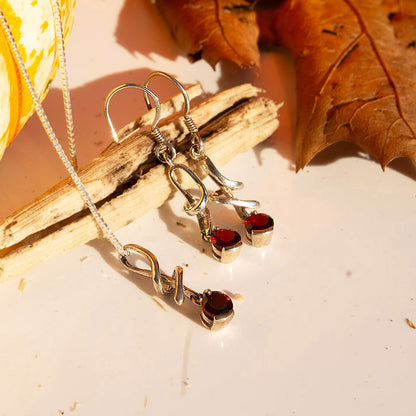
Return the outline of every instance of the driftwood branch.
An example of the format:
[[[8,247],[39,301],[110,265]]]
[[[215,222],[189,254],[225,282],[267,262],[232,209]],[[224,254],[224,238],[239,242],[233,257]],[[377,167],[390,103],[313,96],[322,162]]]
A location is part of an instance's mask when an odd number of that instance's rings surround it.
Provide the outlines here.
[[[118,145],[111,145],[97,158],[79,172],[81,179],[109,226],[114,230],[122,228],[153,208],[161,206],[175,191],[166,174],[166,167],[160,164],[153,155],[154,143],[147,130],[141,130],[142,126],[150,125],[153,119],[153,110],[121,130],[121,135],[129,137]],[[0,226],[0,281],[21,275],[40,263],[103,235],[85,207],[82,199],[69,179],[59,183],[43,195],[10,216]],[[258,97],[259,90],[248,83],[209,97],[194,107],[190,114],[201,130],[207,154],[221,167],[234,156],[253,147],[270,136],[278,127],[277,113],[279,106],[269,99]],[[181,149],[187,141],[187,131],[179,112],[182,105],[182,96],[176,95],[162,105],[162,114],[170,116],[160,128],[164,136],[175,143],[176,148]],[[184,153],[179,152],[175,162],[187,164],[203,178],[206,174]],[[189,87],[188,93],[192,98],[201,94],[200,86]]]

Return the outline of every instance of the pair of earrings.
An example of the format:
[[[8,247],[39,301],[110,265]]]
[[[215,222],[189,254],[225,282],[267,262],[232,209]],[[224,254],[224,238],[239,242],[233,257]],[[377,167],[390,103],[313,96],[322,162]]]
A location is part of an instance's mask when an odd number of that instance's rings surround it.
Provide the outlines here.
[[[144,85],[134,84],[124,84],[117,87],[109,93],[105,102],[105,115],[114,140],[119,143],[119,139],[109,115],[109,104],[112,97],[121,90],[128,88],[136,88],[143,91],[146,104],[149,110],[152,108],[150,97],[155,105],[155,116],[151,130],[152,138],[156,141],[155,154],[159,161],[169,166],[169,178],[172,183],[184,196],[186,200],[184,207],[185,213],[197,218],[202,239],[211,244],[211,248],[214,258],[223,263],[231,263],[237,258],[241,250],[242,240],[239,233],[229,229],[213,226],[209,209],[207,205],[209,200],[222,204],[232,205],[239,216],[242,220],[245,227],[247,240],[255,247],[261,247],[269,244],[273,233],[274,221],[269,215],[257,212],[256,208],[260,205],[258,201],[252,200],[242,200],[235,197],[233,191],[243,188],[243,183],[226,178],[218,169],[210,158],[206,155],[203,142],[197,126],[189,115],[190,105],[190,100],[185,88],[180,82],[165,72],[157,71],[150,74],[146,79]],[[174,162],[177,153],[175,147],[163,136],[158,127],[161,115],[161,108],[159,100],[155,93],[148,88],[149,83],[155,76],[161,76],[171,81],[178,87],[184,98],[183,120],[189,132],[189,154],[192,159],[199,162],[206,173],[220,188],[214,192],[208,193],[207,189],[198,176],[189,167]],[[178,179],[179,174],[187,176],[195,184],[198,191],[198,196],[183,188]]]

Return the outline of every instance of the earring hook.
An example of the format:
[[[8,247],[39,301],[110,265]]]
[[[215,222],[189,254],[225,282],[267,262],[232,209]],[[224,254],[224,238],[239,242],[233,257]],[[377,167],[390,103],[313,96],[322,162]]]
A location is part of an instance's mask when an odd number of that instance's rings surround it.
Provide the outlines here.
[[[106,99],[104,108],[105,116],[111,132],[113,138],[116,143],[120,143],[120,140],[114,127],[113,123],[109,114],[109,104],[113,96],[120,91],[124,89],[131,88],[136,88],[142,90],[147,98],[150,96],[155,104],[155,115],[151,129],[153,133],[156,129],[157,131],[157,126],[160,120],[161,113],[161,109],[160,102],[156,94],[146,87],[139,84],[127,83],[119,86],[112,90],[108,95]],[[147,106],[150,110],[152,107],[149,108],[150,101]]]
[[[184,99],[184,108],[183,112],[185,124],[189,131],[192,137],[192,145],[190,152],[192,157],[197,160],[202,160],[204,169],[211,178],[220,186],[229,188],[234,190],[243,188],[243,182],[232,180],[226,177],[219,171],[211,160],[206,156],[202,139],[199,133],[199,130],[193,120],[188,114],[190,107],[190,100],[185,88],[178,80],[169,74],[162,71],[153,71],[146,79],[144,83],[145,87],[148,87],[150,80],[157,76],[161,76],[171,81],[178,87],[182,94]],[[144,96],[146,104],[149,110],[152,108],[148,95],[145,92]],[[250,206],[254,204],[260,204],[256,201],[249,201]]]
[[[143,85],[147,88],[149,83],[151,79],[157,76],[163,77],[169,80],[175,84],[179,89],[183,96],[184,100],[184,106],[183,113],[185,117],[187,116],[190,108],[190,99],[188,94],[184,86],[175,78],[169,74],[162,71],[154,71],[147,77]],[[152,107],[147,93],[145,91],[144,98],[149,111]]]
[[[192,146],[190,152],[193,158],[197,159],[201,159],[205,157],[204,145],[198,129],[192,118],[188,115],[190,108],[190,99],[188,94],[184,86],[175,78],[169,74],[165,72],[161,71],[154,71],[145,80],[144,84],[147,88],[151,79],[157,76],[163,77],[169,80],[175,84],[178,88],[182,94],[184,101],[183,112],[184,122],[187,128],[191,135],[192,139]],[[148,95],[145,92],[144,97],[147,106],[149,110],[152,108]]]

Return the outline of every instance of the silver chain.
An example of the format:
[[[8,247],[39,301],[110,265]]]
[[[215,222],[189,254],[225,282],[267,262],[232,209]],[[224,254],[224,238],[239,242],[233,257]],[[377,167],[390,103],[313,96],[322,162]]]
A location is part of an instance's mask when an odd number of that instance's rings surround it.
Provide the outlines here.
[[[69,146],[69,154],[71,163],[75,170],[78,168],[74,130],[73,120],[68,78],[67,72],[66,57],[64,46],[64,39],[62,19],[60,13],[59,2],[56,0],[52,0],[52,6],[56,41],[60,72],[63,99],[64,105],[66,126]]]
[[[130,253],[125,249],[104,220],[75,170],[76,162],[72,165],[55,134],[40,101],[30,77],[10,28],[2,10],[0,10],[0,21],[2,29],[6,37],[20,73],[25,82],[28,89],[36,111],[48,137],[67,171],[97,224],[100,228],[105,236],[115,248],[120,256],[125,256]],[[59,59],[61,75],[63,93],[65,109],[65,114],[69,140],[73,142],[73,133],[72,112],[70,104],[69,89],[66,74],[66,64],[62,25],[59,4],[59,0],[52,0],[54,19],[57,33],[56,40],[58,45],[57,50]],[[71,144],[72,150],[75,157],[75,147]]]

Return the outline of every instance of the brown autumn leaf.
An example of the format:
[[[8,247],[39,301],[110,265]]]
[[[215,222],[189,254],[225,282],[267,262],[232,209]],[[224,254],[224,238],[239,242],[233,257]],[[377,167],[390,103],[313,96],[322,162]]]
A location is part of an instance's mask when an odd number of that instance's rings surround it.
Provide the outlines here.
[[[166,20],[177,42],[193,61],[203,58],[214,67],[220,59],[229,59],[241,67],[249,67],[254,68],[259,65],[259,54],[257,43],[259,32],[256,21],[256,14],[251,8],[257,1],[249,0],[156,0],[156,5]]]
[[[294,56],[297,77],[298,121],[296,148],[296,164],[298,169],[303,168],[318,153],[333,143],[344,141],[355,143],[378,160],[383,168],[396,157],[408,157],[416,162],[416,0],[287,0],[273,11],[262,11],[257,15],[261,32],[260,39],[286,46]]]

